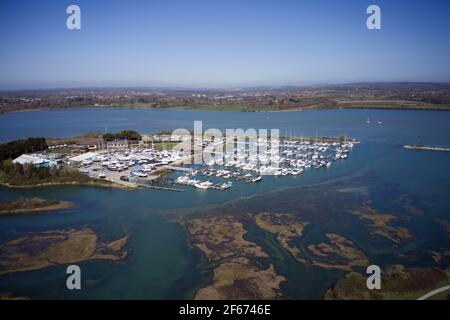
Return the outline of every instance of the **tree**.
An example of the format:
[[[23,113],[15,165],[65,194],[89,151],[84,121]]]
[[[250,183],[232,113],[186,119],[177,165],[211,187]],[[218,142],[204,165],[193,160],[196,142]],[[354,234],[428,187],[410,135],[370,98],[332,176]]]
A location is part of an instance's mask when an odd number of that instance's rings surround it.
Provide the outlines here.
[[[17,140],[2,144],[0,144],[0,161],[8,159],[13,159],[25,153],[29,153],[36,152],[48,149],[48,146],[45,138],[29,138],[25,140]]]
[[[141,140],[141,136],[137,131],[131,130],[125,130],[118,133],[107,133],[103,135],[103,139],[106,141],[123,140],[128,140],[139,141]]]

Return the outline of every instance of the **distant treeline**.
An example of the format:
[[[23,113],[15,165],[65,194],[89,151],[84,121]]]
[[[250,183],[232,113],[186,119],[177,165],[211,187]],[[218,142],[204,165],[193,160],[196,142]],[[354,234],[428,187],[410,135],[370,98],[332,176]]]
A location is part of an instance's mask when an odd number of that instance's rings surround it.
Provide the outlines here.
[[[118,133],[107,133],[103,135],[103,139],[107,141],[122,140],[132,140],[137,141],[141,140],[141,136],[137,131],[131,130],[125,130]]]
[[[2,144],[0,144],[0,161],[8,159],[13,159],[25,153],[31,153],[40,151],[48,149],[48,146],[45,138],[39,137],[41,138],[29,138],[25,140],[17,140]]]

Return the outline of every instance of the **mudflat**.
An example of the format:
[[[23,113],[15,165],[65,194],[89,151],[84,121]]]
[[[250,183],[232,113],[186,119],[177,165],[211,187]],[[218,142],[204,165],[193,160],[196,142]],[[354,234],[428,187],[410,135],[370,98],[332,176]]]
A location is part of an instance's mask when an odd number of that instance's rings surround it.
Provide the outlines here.
[[[17,272],[37,270],[51,266],[67,264],[99,259],[110,260],[120,260],[127,256],[126,246],[128,235],[110,242],[100,242],[97,235],[91,228],[85,228],[83,229],[57,230],[28,235],[8,242],[0,245],[0,275]]]

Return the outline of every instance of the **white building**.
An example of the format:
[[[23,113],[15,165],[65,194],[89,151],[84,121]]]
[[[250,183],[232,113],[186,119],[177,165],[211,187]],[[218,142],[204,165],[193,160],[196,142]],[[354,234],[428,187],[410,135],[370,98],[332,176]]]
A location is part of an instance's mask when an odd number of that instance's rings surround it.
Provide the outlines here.
[[[93,158],[98,156],[100,154],[93,152],[88,152],[71,158],[69,159],[69,163],[71,164],[75,164],[80,163],[86,160],[89,160]]]
[[[56,162],[49,160],[45,159],[32,155],[23,154],[17,158],[12,161],[13,163],[18,164],[16,163],[23,165],[27,164],[31,164],[35,166],[36,167],[47,167],[56,165]]]

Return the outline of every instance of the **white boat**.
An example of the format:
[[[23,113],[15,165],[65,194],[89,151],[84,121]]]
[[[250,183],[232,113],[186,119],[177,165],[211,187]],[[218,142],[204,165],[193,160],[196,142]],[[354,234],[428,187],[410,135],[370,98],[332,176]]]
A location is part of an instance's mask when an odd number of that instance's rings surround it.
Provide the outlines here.
[[[255,178],[251,181],[255,183],[256,182],[258,182],[262,180],[262,178],[263,177],[259,176]]]
[[[209,181],[204,181],[206,182],[199,182],[194,184],[195,187],[199,189],[208,189],[212,187],[213,185],[213,183]]]
[[[178,177],[175,181],[176,183],[186,185],[191,184],[191,181],[195,181],[196,180],[192,180],[187,176],[182,176]]]
[[[87,166],[85,167],[92,165],[93,163],[93,161],[89,160],[85,160],[83,161],[82,162],[83,166]]]
[[[232,183],[230,182],[226,183],[224,183],[221,185],[219,187],[220,190],[224,190],[228,189],[232,187]]]
[[[132,170],[131,175],[142,178],[149,176],[144,172],[142,171],[133,171]]]
[[[145,164],[143,165],[142,166],[142,171],[147,172],[149,172],[153,170],[153,165]]]

